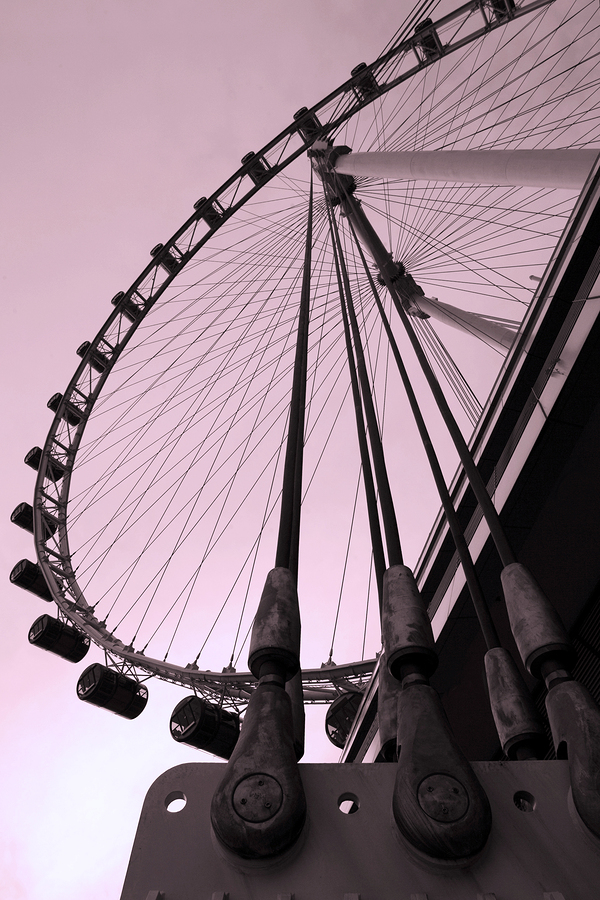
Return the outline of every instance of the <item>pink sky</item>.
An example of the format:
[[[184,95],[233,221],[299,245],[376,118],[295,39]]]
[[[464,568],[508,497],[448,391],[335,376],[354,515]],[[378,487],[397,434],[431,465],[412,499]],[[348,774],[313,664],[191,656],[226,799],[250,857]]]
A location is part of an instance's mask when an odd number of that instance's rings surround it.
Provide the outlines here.
[[[168,734],[168,718],[182,691],[152,683],[147,711],[133,723],[78,702],[74,688],[81,668],[29,646],[26,631],[47,605],[7,583],[8,573],[19,558],[34,555],[31,537],[7,521],[14,506],[32,497],[34,475],[21,461],[31,446],[42,444],[52,417],[45,404],[52,393],[64,389],[76,366],[75,347],[93,335],[109,311],[109,299],[131,282],[147,262],[150,248],[171,234],[190,214],[193,201],[216,188],[238,167],[240,158],[275,135],[301,106],[312,104],[346,78],[357,63],[374,59],[411,7],[364,0],[270,0],[210,2],[203,0],[63,0],[22,2],[11,0],[3,6],[2,51],[2,246],[3,250],[2,408],[5,433],[2,562],[5,580],[1,759],[4,781],[0,819],[0,882],[3,900],[112,900],[119,895],[142,800],[149,785],[165,769],[201,756],[174,743]],[[338,756],[322,734],[324,709],[318,709],[307,759],[326,761]],[[100,651],[91,651],[88,660],[101,659]]]
[[[49,609],[42,601],[8,584],[8,571],[23,557],[34,558],[32,538],[8,522],[10,513],[19,502],[32,499],[35,474],[22,463],[27,450],[43,443],[52,417],[45,404],[53,393],[64,389],[78,362],[76,347],[94,335],[110,310],[110,297],[130,284],[148,262],[150,248],[169,237],[190,214],[194,200],[213,191],[238,168],[242,155],[263,145],[290,122],[296,109],[313,104],[344,80],[357,63],[375,59],[413,6],[387,0],[258,0],[254,2],[191,0],[33,0],[27,3],[11,0],[3,6],[2,73],[3,328],[1,332],[2,410],[5,431],[2,566],[5,576],[5,619],[1,637],[4,685],[0,707],[3,724],[0,757],[5,778],[0,816],[0,893],[3,900],[113,900],[119,895],[142,801],[151,782],[168,767],[203,757],[174,743],[168,733],[168,718],[182,691],[152,681],[148,709],[132,723],[79,702],[74,691],[81,668],[28,645],[27,632],[34,619]],[[311,709],[307,761],[334,761],[338,755],[323,733],[324,708]],[[85,663],[103,658],[94,648]]]

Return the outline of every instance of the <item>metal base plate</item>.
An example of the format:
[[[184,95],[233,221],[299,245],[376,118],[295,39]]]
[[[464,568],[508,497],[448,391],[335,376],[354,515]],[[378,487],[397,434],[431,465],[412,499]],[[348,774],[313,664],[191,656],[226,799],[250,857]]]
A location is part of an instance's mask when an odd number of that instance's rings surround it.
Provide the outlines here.
[[[307,799],[309,819],[298,845],[284,858],[269,864],[239,861],[222,850],[211,831],[209,814],[212,795],[223,775],[224,765],[203,763],[182,765],[165,772],[150,788],[143,807],[121,900],[308,900],[570,900],[597,900],[600,881],[600,843],[580,823],[569,796],[568,762],[561,761],[473,763],[473,767],[489,797],[493,813],[492,833],[482,857],[466,869],[449,868],[444,870],[415,859],[399,837],[391,816],[391,800],[395,774],[394,764],[309,764],[300,766]],[[176,798],[186,798],[184,809],[171,813],[166,807]]]

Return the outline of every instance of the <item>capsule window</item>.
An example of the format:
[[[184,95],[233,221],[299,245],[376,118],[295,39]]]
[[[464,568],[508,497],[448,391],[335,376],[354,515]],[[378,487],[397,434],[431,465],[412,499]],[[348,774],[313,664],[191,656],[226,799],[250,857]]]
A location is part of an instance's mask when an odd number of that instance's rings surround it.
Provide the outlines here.
[[[434,27],[431,19],[426,19],[415,27],[415,45],[421,49],[426,61],[432,60],[442,55],[443,49],[437,33]]]
[[[52,602],[53,598],[39,566],[27,559],[21,559],[13,568],[9,577],[11,583],[34,594],[47,602]]]
[[[80,662],[88,652],[90,645],[90,639],[76,628],[49,615],[45,614],[37,619],[30,628],[28,638],[31,644],[53,653],[71,662]]]
[[[124,292],[120,291],[112,298],[111,303],[118,308],[120,313],[126,317],[132,323],[136,322],[140,316],[142,311],[139,306],[136,305],[130,297],[126,296]]]
[[[42,454],[42,449],[36,446],[31,449],[26,455],[24,459],[25,464],[34,470],[38,472]]]
[[[75,426],[79,424],[82,418],[81,413],[78,409],[68,402],[64,406],[62,417],[70,426]],[[63,397],[62,393],[55,393],[50,399],[47,404],[48,408],[55,413],[57,413],[60,407]]]
[[[175,740],[208,752],[225,759],[229,759],[238,740],[240,728],[240,720],[237,714],[216,706],[194,695],[182,700],[173,711],[170,722],[171,735]]]
[[[92,369],[101,374],[109,367],[109,359],[97,348],[91,348],[91,343],[87,340],[77,348],[77,355],[83,358],[89,353],[89,357],[88,362]]]
[[[129,719],[134,719],[142,712],[146,705],[148,697],[148,693],[146,687],[135,680],[116,671],[96,663],[84,670],[77,684],[77,693],[80,700],[107,709],[116,714]]]
[[[150,252],[152,257],[158,257],[158,262],[167,272],[171,274],[175,273],[181,264],[181,260],[176,257],[170,249],[166,249],[162,243],[158,243]]]
[[[314,112],[309,112],[307,108],[303,107],[294,114],[294,119],[297,123],[298,131],[306,142],[311,142],[318,138],[322,132],[322,126],[318,118]]]
[[[23,502],[14,509],[11,515],[11,522],[26,530],[32,534],[34,533],[34,519],[32,506],[28,502]],[[44,539],[54,534],[58,527],[58,521],[48,513],[44,512],[42,516],[42,520],[44,527]]]
[[[46,476],[56,483],[64,476],[66,469],[64,465],[55,458],[49,456],[46,469]],[[33,447],[26,455],[24,459],[25,464],[34,470],[39,471],[42,455],[42,449],[39,447]]]
[[[268,167],[265,160],[254,153],[250,152],[243,157],[241,161],[247,168],[247,173],[256,186],[267,180],[268,172]]]
[[[327,737],[337,747],[342,749],[346,743],[363,698],[363,693],[356,691],[350,691],[342,694],[330,705],[326,715],[325,725]]]
[[[194,209],[200,212],[200,216],[210,228],[217,228],[224,219],[224,210],[217,201],[208,202],[206,197],[202,197],[194,203]]]
[[[491,0],[490,5],[495,17],[497,21],[501,22],[513,17],[515,9],[515,4],[514,0]]]
[[[14,524],[33,534],[33,508],[29,503],[23,502],[16,507],[11,514],[10,520]]]
[[[372,71],[368,69],[367,64],[362,62],[351,71],[354,93],[359,101],[369,101],[380,95],[380,89],[377,81]]]

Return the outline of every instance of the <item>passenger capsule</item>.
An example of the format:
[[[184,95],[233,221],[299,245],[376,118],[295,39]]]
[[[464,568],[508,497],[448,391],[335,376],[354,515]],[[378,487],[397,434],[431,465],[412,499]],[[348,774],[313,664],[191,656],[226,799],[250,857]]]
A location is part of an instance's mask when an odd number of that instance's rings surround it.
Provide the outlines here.
[[[171,274],[175,273],[181,264],[181,260],[174,255],[170,249],[166,249],[162,243],[158,243],[150,252],[151,257],[159,257],[158,262],[167,272]]]
[[[34,594],[47,602],[52,602],[53,598],[39,566],[35,563],[27,559],[22,559],[11,570],[9,578],[11,583]]]
[[[250,152],[241,159],[241,163],[247,167],[247,173],[251,180],[258,186],[267,180],[268,170],[267,164],[261,157],[257,156],[254,152]]]
[[[55,458],[49,456],[46,471],[46,476],[56,483],[64,476],[66,469],[64,465]],[[25,464],[34,470],[39,471],[42,455],[42,449],[39,447],[33,447],[26,455],[24,459]]]
[[[221,207],[216,205],[217,202],[207,203],[207,197],[202,197],[194,203],[194,210],[201,210],[200,216],[210,228],[216,228],[222,221],[224,217],[224,212]]]
[[[95,662],[84,670],[77,683],[77,695],[81,700],[106,709],[128,719],[134,719],[142,712],[146,705],[148,697],[148,692],[145,686],[133,679],[121,673]]]
[[[225,211],[221,205],[215,200],[211,203],[207,203],[206,197],[202,197],[194,203],[194,209],[200,210],[200,218],[205,221],[209,228],[218,228],[225,217]]]
[[[69,425],[74,426],[78,425],[81,420],[81,413],[72,403],[66,402],[63,412],[62,417]],[[58,412],[63,396],[61,393],[55,393],[50,399],[47,404],[48,408],[55,413]]]
[[[42,449],[36,446],[31,449],[26,455],[24,459],[25,464],[34,470],[38,472],[42,455]]]
[[[97,372],[101,374],[109,367],[109,359],[99,349],[95,347],[90,350],[91,342],[86,341],[77,348],[77,355],[84,359],[89,350],[89,365]]]
[[[90,645],[90,638],[76,628],[45,613],[35,621],[29,631],[28,639],[31,644],[56,654],[65,659],[72,662],[80,662],[88,652]]]
[[[170,725],[171,736],[177,741],[200,749],[225,759],[229,759],[237,742],[240,730],[240,721],[238,715],[209,703],[193,694],[183,699],[175,708],[171,716]]]
[[[11,522],[16,525],[33,534],[34,530],[33,519],[33,508],[28,502],[21,502],[12,512],[10,518]]]
[[[491,7],[497,21],[501,22],[513,17],[516,6],[514,0],[491,0]]]
[[[26,530],[32,534],[34,533],[34,527],[33,508],[29,503],[23,502],[14,509],[11,515],[11,522]],[[58,522],[54,517],[45,512],[41,515],[45,530],[44,539],[54,534],[58,527]]]
[[[319,137],[322,133],[323,127],[315,113],[309,111],[307,107],[303,107],[295,113],[293,117],[297,125],[298,131],[306,142],[311,142]]]
[[[140,316],[142,312],[139,306],[136,305],[130,297],[126,296],[124,292],[120,291],[111,300],[112,305],[119,308],[119,310],[130,322],[134,323]]]
[[[414,39],[415,45],[421,48],[426,60],[432,60],[442,55],[443,51],[442,45],[436,30],[433,26],[432,20],[428,18],[424,20],[414,28],[415,39]]]
[[[352,69],[351,74],[353,81],[353,89],[359,101],[368,101],[373,99],[381,93],[378,83],[373,73],[368,67],[366,63],[363,62]]]
[[[325,728],[327,736],[332,743],[340,749],[344,748],[364,695],[359,691],[348,691],[337,697],[329,707],[326,715]]]

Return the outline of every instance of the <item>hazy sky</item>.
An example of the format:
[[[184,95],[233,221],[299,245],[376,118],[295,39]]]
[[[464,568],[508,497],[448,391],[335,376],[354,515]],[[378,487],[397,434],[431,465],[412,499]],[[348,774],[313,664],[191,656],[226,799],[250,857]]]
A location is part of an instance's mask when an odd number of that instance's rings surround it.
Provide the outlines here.
[[[4,776],[0,817],[0,892],[4,900],[105,900],[118,898],[143,797],[152,780],[172,765],[200,759],[199,754],[176,745],[168,734],[168,716],[182,693],[153,682],[146,713],[132,723],[79,702],[74,693],[80,668],[28,645],[27,631],[34,619],[49,609],[42,601],[7,584],[9,570],[21,557],[35,558],[31,537],[8,522],[12,508],[32,496],[35,475],[22,462],[31,446],[42,445],[52,417],[45,405],[51,394],[64,389],[77,364],[76,346],[93,336],[110,309],[109,299],[131,282],[147,262],[150,248],[167,237],[189,216],[194,200],[212,191],[238,167],[241,156],[272,138],[302,105],[311,105],[348,77],[352,66],[375,58],[408,13],[411,4],[362,0],[222,0],[53,0],[7,1],[2,10],[2,136],[0,140],[2,191],[2,400],[4,481],[1,555],[5,581],[2,636],[1,763]],[[321,707],[307,759],[336,760],[338,752],[324,739]],[[101,659],[99,651],[91,651],[88,660]]]
[[[19,558],[35,558],[32,537],[9,523],[10,512],[20,501],[33,499],[34,473],[22,463],[27,450],[43,443],[52,418],[45,404],[53,393],[64,390],[77,365],[76,347],[93,337],[111,309],[110,297],[130,284],[148,262],[150,248],[169,237],[191,213],[193,201],[212,192],[236,170],[243,155],[262,146],[289,123],[295,110],[313,104],[345,80],[358,62],[374,60],[409,13],[413,3],[388,0],[211,0],[28,0],[6,0],[2,9],[0,177],[2,181],[2,393],[4,483],[1,554],[5,581],[1,654],[4,690],[0,702],[0,762],[5,778],[0,809],[0,894],[3,900],[113,900],[119,895],[143,798],[152,781],[168,767],[203,757],[173,742],[168,733],[169,713],[182,694],[168,685],[152,682],[147,710],[133,723],[77,701],[75,687],[80,668],[28,645],[27,631],[36,617],[53,608],[8,584],[8,574]],[[333,761],[339,756],[323,735],[324,708],[311,710],[307,761]],[[92,649],[87,661],[101,660],[100,650]]]

